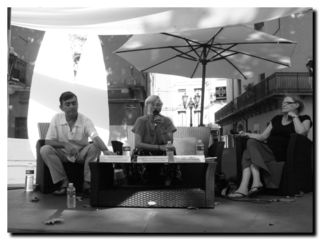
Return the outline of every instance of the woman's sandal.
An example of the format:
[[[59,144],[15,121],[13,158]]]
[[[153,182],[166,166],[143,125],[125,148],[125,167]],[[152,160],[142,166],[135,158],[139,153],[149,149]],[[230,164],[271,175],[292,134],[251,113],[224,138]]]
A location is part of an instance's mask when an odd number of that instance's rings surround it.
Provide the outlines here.
[[[237,191],[234,192],[227,195],[229,197],[227,198],[234,199],[242,199],[247,197],[248,195],[245,194]]]
[[[251,187],[251,188],[248,193],[248,197],[255,197],[263,190],[263,186],[259,186],[255,187]]]

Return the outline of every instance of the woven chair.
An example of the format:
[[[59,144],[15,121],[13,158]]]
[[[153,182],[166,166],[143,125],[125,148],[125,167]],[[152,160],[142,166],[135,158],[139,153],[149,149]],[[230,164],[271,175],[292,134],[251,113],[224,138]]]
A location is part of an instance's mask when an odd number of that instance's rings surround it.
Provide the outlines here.
[[[49,169],[44,162],[40,154],[40,148],[45,145],[45,137],[47,133],[50,123],[44,122],[46,123],[38,123],[38,127],[39,135],[40,139],[37,141],[36,148],[37,157],[36,182],[38,190],[43,193],[50,193],[54,191],[57,186],[53,184]],[[66,172],[68,176],[70,182],[73,182],[76,188],[77,192],[81,192],[83,183],[83,164],[73,163],[63,163]]]

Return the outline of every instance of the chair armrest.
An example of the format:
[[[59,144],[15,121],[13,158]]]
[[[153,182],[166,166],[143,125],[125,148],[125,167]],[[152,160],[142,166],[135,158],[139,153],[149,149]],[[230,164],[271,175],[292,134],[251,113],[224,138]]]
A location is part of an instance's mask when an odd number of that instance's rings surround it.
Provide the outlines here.
[[[37,148],[40,147],[44,146],[45,144],[45,139],[39,139],[37,142]]]

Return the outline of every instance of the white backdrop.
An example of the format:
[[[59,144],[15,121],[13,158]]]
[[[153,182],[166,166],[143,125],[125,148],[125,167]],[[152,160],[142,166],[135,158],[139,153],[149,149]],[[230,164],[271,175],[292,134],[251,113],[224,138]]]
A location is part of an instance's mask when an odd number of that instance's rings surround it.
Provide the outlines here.
[[[30,146],[34,154],[36,142],[39,138],[37,124],[39,122],[50,122],[54,114],[61,111],[59,108],[59,98],[62,92],[67,91],[73,91],[78,97],[79,107],[79,111],[89,117],[95,125],[100,136],[107,145],[109,136],[109,120],[108,97],[106,78],[106,74],[100,42],[98,36],[93,35],[88,37],[83,49],[78,67],[78,74],[74,79],[72,53],[67,34],[62,34],[55,31],[47,31],[44,37],[35,65],[30,94],[30,98],[28,114],[28,131]]]

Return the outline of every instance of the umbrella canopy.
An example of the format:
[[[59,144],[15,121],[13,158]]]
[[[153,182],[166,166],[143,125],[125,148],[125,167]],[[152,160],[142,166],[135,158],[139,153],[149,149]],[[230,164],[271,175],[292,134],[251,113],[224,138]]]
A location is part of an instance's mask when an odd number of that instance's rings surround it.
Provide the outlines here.
[[[279,69],[290,66],[290,58],[295,45],[292,41],[257,31],[246,26],[238,25],[227,27],[204,29],[175,33],[166,33],[152,34],[134,35],[123,45],[115,53],[132,63],[139,71],[177,75],[193,78],[197,78],[202,77],[201,112],[200,125],[203,125],[204,91],[206,77],[225,78],[247,78],[253,68],[263,64],[264,70]]]

